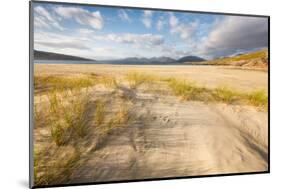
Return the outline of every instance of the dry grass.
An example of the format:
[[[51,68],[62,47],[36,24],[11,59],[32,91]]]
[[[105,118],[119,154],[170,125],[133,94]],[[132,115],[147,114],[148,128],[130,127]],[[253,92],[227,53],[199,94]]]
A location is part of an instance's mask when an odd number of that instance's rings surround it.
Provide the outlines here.
[[[50,106],[49,111],[48,119],[49,121],[48,125],[50,125],[51,129],[51,135],[54,142],[58,145],[64,145],[68,143],[70,139],[74,139],[78,137],[84,137],[86,133],[87,128],[87,124],[89,123],[91,116],[89,115],[90,111],[89,107],[90,99],[87,93],[84,93],[78,96],[71,96],[68,98],[62,98],[66,96],[70,96],[68,92],[64,92],[69,95],[62,95],[56,92],[51,92],[48,96]]]
[[[98,82],[104,85],[105,87],[110,88],[116,89],[118,85],[117,81],[115,77],[103,76],[104,77],[100,77],[98,80]]]
[[[104,122],[105,116],[105,104],[102,100],[98,100],[96,103],[95,112],[94,119],[95,125],[99,126],[100,125]]]
[[[215,89],[214,89],[213,93],[215,100],[220,101],[227,103],[231,103],[238,99],[239,96],[242,96],[235,91],[227,86],[223,85],[225,86],[220,86]]]
[[[56,150],[52,150],[48,151],[47,147],[46,149],[39,151],[35,151],[34,154],[34,167],[35,185],[39,185],[37,186],[43,185],[56,184],[67,182],[73,171],[77,166],[77,162],[78,162],[80,158],[81,152],[74,148],[70,149],[57,148]],[[52,159],[51,160],[45,157],[50,157],[51,155]]]
[[[247,93],[248,92],[243,92],[235,90],[226,85],[220,86],[214,89],[207,88],[200,86],[193,82],[189,82],[185,80],[182,80],[174,78],[167,78],[162,81],[167,81],[168,85],[172,90],[175,95],[180,97],[184,100],[195,100],[209,102],[209,101],[218,102],[222,102],[230,104],[235,102],[240,104],[244,102],[248,103],[250,105],[258,107],[263,109],[267,109],[268,103],[268,96],[266,90],[260,90]]]
[[[235,56],[231,57],[221,58],[213,60],[212,60],[205,62],[205,63],[213,65],[228,65],[233,62],[244,61],[246,63],[254,60],[258,60],[259,59],[264,61],[262,62],[267,62],[268,60],[268,54],[267,49],[263,50],[262,50],[245,54]]]
[[[34,79],[34,85],[35,91],[43,92],[55,90],[59,91],[68,90],[79,89],[88,87],[92,86],[96,84],[96,80],[94,77],[78,76],[71,77],[61,76],[35,76]]]
[[[193,82],[189,82],[185,80],[181,80],[173,78],[169,78],[171,79],[167,79],[169,87],[170,87],[175,95],[179,96],[184,100],[204,100],[204,94],[206,91],[207,90],[203,87],[198,86],[197,84]]]
[[[114,124],[119,125],[126,123],[129,119],[129,110],[128,105],[124,104],[126,103],[124,102],[119,106],[118,110],[115,115],[110,121],[111,122]]]
[[[104,124],[99,127],[99,134],[103,136],[107,135],[115,129],[124,126],[129,120],[129,108],[125,101],[122,101],[120,105],[119,103],[119,107],[116,113],[107,120]]]
[[[35,78],[36,86],[46,88],[44,96],[47,98],[42,102],[38,102],[34,107],[34,116],[37,129],[41,129],[38,125],[46,126],[44,129],[49,131],[47,142],[35,147],[34,156],[34,176],[36,185],[44,185],[58,183],[62,183],[66,181],[71,173],[81,160],[81,153],[78,149],[83,145],[88,143],[89,137],[85,137],[92,128],[98,135],[94,136],[102,138],[115,129],[125,125],[129,118],[129,110],[124,99],[113,114],[106,117],[106,111],[110,109],[112,105],[118,103],[120,99],[111,99],[110,103],[106,104],[104,97],[97,100],[95,102],[91,101],[92,89],[87,87],[97,84],[101,84],[110,88],[117,88],[117,83],[114,77],[99,77],[95,75],[81,78],[53,77],[45,77]],[[90,127],[90,123],[94,123],[96,127]]]
[[[100,83],[108,88],[117,89],[119,84],[114,77],[101,77],[94,74],[85,76],[71,78],[63,76],[59,76],[35,77],[35,89],[45,91],[47,97],[46,108],[42,106],[42,101],[34,105],[34,114],[36,129],[40,125],[47,126],[50,132],[51,150],[47,148],[35,148],[34,156],[34,160],[35,181],[36,185],[41,185],[59,183],[65,182],[81,161],[81,152],[76,148],[83,142],[87,142],[88,131],[92,128],[97,135],[93,138],[100,136],[103,140],[103,137],[108,135],[116,129],[125,126],[134,118],[130,113],[130,106],[128,98],[111,98],[105,99],[105,97],[100,98],[94,102],[91,101],[92,93],[89,92],[94,89],[90,87]],[[177,96],[184,100],[212,101],[229,103],[240,102],[245,102],[256,107],[267,108],[268,102],[267,91],[255,91],[247,93],[236,91],[226,86],[221,86],[213,89],[200,86],[193,82],[188,81],[175,78],[163,78],[139,72],[130,72],[124,77],[133,91],[142,85],[148,84],[149,88],[153,88],[151,84],[157,89],[159,89],[158,83],[167,91],[171,91]],[[92,122],[95,127],[89,127]]]
[[[243,60],[247,61],[245,60],[250,60],[254,59],[261,58],[267,59],[268,55],[267,54],[267,50],[260,50],[262,51],[251,52],[253,53],[244,54],[232,57],[231,58],[232,60],[237,61]]]
[[[255,90],[257,91],[253,91],[247,94],[246,97],[248,100],[249,104],[260,107],[264,109],[267,109],[268,107],[268,95],[266,91],[264,90]]]
[[[48,147],[36,147],[34,153],[34,169],[35,185],[45,185],[66,182],[68,178],[80,160],[81,154],[79,150],[84,142],[84,139],[88,132],[92,116],[91,102],[89,95],[86,91],[74,92],[68,91],[58,92],[55,90],[48,93],[47,103],[49,108],[43,112],[47,112],[45,116],[39,115],[38,119],[42,122],[47,122],[44,124],[50,128],[50,140],[53,142],[48,142]]]
[[[139,86],[146,83],[151,83],[156,80],[155,76],[154,76],[147,74],[142,73],[140,72],[132,71],[127,74],[126,73],[125,79],[129,82],[129,86],[131,89],[135,89]]]

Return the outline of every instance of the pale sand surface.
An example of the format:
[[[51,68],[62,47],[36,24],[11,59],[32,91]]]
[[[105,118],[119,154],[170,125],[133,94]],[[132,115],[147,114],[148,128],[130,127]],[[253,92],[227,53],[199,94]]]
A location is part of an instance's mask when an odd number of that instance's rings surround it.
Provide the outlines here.
[[[84,163],[72,173],[69,183],[108,181],[138,179],[172,177],[229,173],[268,171],[268,113],[251,106],[241,105],[229,105],[222,103],[207,103],[195,101],[181,101],[178,97],[165,94],[150,93],[142,89],[132,90],[126,86],[122,86],[118,90],[129,93],[133,104],[132,113],[135,117],[135,121],[129,125],[112,133],[97,150],[89,153],[84,159]],[[267,88],[267,72],[230,69],[221,67],[203,66],[130,66],[94,65],[35,65],[35,73],[46,74],[60,74],[64,75],[82,73],[106,74],[120,76],[131,70],[144,71],[158,75],[189,78],[210,88],[222,84],[227,84],[235,88],[249,90]],[[100,90],[95,95],[104,96],[109,92]]]
[[[249,107],[221,104],[207,104],[200,102],[182,102],[172,96],[163,97],[159,98],[156,96],[138,93],[135,98],[134,112],[138,117],[137,121],[122,130],[117,131],[108,137],[106,141],[101,148],[96,151],[89,154],[86,163],[74,172],[69,182],[83,182],[123,180],[153,178],[172,177],[216,174],[229,173],[256,172],[268,170],[267,143],[268,135],[267,112],[258,112],[255,108]]]
[[[110,75],[121,76],[130,71],[138,71],[150,74],[154,74],[166,77],[174,77],[181,78],[197,82],[198,84],[203,85],[207,87],[215,87],[219,85],[227,85],[233,88],[238,89],[246,90],[257,89],[267,89],[268,77],[267,72],[259,71],[236,69],[230,69],[229,67],[217,66],[184,66],[178,65],[174,66],[168,65],[147,65],[143,66],[139,65],[87,65],[83,64],[79,65],[75,64],[70,65],[56,64],[42,64],[40,65],[35,65],[35,73],[45,74],[62,75],[84,73],[97,73],[103,75]]]

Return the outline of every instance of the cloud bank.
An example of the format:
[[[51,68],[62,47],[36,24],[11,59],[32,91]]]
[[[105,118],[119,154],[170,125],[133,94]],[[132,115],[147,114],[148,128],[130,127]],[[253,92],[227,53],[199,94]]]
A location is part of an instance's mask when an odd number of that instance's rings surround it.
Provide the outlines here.
[[[137,54],[144,57],[159,56],[169,56],[175,58],[188,55],[196,55],[205,58],[211,58],[223,56],[228,56],[237,53],[241,53],[268,47],[268,18],[258,17],[232,16],[168,12],[164,12],[145,10],[115,9],[109,10],[100,9],[95,7],[89,8],[74,6],[43,5],[40,4],[34,7],[34,22],[35,48],[39,50],[46,50],[56,52],[73,53],[69,55],[84,56],[90,58],[95,58],[95,56],[112,57],[120,57],[132,54]]]
[[[66,19],[73,19],[78,23],[82,25],[89,26],[90,26],[95,29],[97,29],[99,30],[103,28],[104,22],[100,12],[99,11],[93,12],[91,12],[82,8],[76,7],[67,7],[59,6],[54,9],[56,13]]]
[[[233,16],[228,16],[214,25],[212,30],[207,37],[202,40],[200,45],[197,45],[199,51],[203,54],[216,57],[217,56],[223,56],[232,54],[238,51],[248,50],[250,49],[268,47],[268,24],[266,18],[243,17]]]

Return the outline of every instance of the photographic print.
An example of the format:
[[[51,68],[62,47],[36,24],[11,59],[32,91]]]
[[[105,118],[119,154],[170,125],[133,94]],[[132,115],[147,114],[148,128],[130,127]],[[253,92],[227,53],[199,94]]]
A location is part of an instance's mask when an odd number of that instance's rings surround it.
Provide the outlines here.
[[[31,187],[122,182],[145,180],[198,177],[216,175],[227,175],[251,173],[269,173],[269,165],[269,16],[242,15],[126,7],[33,1],[30,8],[31,14],[31,105]]]

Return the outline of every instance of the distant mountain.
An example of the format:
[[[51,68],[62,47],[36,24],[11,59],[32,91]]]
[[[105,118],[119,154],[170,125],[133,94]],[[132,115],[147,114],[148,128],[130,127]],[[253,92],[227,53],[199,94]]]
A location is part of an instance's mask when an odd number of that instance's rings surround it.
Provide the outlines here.
[[[109,60],[93,60],[85,58],[74,56],[49,52],[34,50],[34,59],[37,60],[64,60],[85,61],[94,61],[97,63],[121,64],[148,64],[181,64],[185,62],[200,62],[205,61],[204,59],[196,56],[186,56],[181,58],[177,60],[169,57],[164,57],[166,56],[148,58],[142,57],[141,58],[137,57],[130,57],[121,59]]]
[[[185,56],[181,58],[176,61],[182,63],[187,62],[200,62],[205,61],[205,59],[195,56]]]
[[[68,55],[55,53],[42,51],[34,50],[34,59],[37,60],[67,60],[84,61],[96,61],[94,60],[88,59],[80,57]]]
[[[154,62],[163,63],[171,63],[176,62],[176,60],[169,57],[165,57],[163,56],[161,57],[156,57],[150,58],[150,61]]]
[[[110,60],[104,61],[108,63],[125,64],[162,64],[175,63],[176,61],[177,60],[167,57],[160,57],[144,58],[133,57],[129,57],[129,58],[120,59],[116,60]]]

